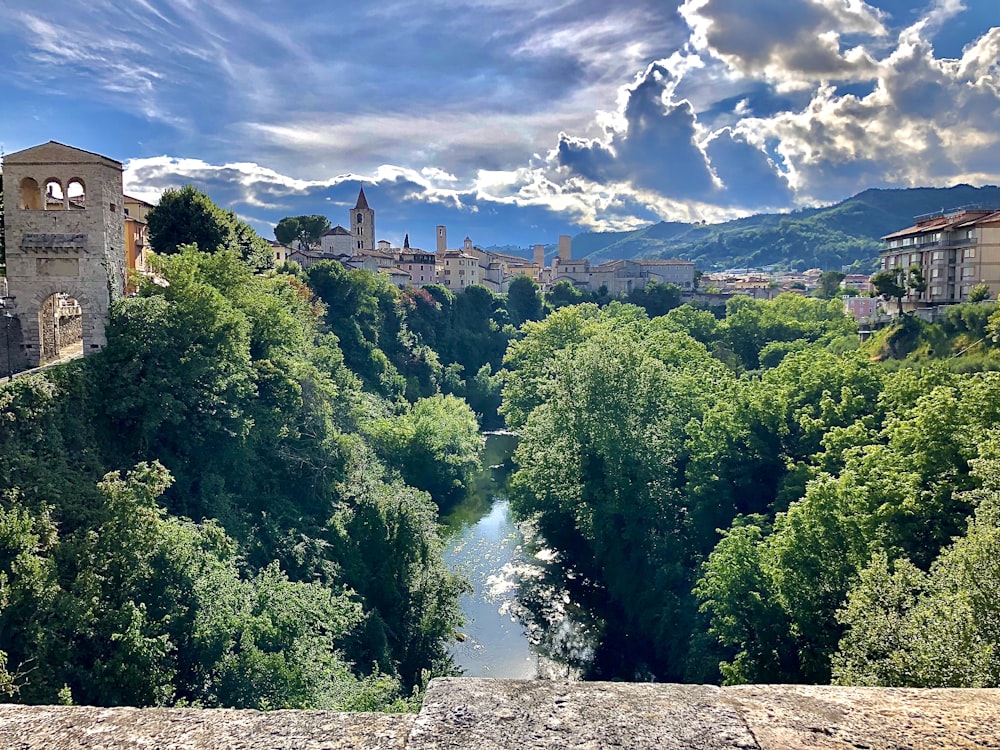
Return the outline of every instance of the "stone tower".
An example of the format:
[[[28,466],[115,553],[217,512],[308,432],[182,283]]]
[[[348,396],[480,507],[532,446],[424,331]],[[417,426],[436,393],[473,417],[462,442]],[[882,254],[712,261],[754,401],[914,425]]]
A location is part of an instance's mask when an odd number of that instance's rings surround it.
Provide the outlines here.
[[[107,157],[51,141],[4,157],[6,252],[9,290],[22,335],[19,345],[27,366],[36,366],[58,349],[58,331],[52,331],[58,317],[57,307],[75,300],[80,305],[83,349],[85,355],[101,350],[106,343],[105,330],[111,303],[123,294],[126,264],[122,175],[122,164]]]
[[[372,251],[375,246],[375,211],[369,207],[363,188],[360,189],[356,205],[350,212],[350,219],[351,233],[353,237],[355,251]]]

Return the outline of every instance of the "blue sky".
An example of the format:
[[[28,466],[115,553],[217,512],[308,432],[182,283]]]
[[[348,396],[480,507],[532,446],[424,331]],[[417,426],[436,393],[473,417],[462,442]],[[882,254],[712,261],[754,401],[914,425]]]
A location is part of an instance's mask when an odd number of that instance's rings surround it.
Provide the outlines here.
[[[1000,8],[995,0],[555,0],[392,0],[359,4],[294,0],[151,0],[39,3],[35,0],[0,0],[0,145],[8,153],[53,139],[125,162],[126,191],[153,201],[164,188],[193,183],[268,235],[282,216],[321,212],[343,224],[361,183],[375,209],[378,238],[433,248],[435,224],[447,224],[452,246],[468,235],[479,245],[553,243],[560,233],[630,229],[656,220],[707,221],[839,200],[869,187],[997,183],[1000,170]]]

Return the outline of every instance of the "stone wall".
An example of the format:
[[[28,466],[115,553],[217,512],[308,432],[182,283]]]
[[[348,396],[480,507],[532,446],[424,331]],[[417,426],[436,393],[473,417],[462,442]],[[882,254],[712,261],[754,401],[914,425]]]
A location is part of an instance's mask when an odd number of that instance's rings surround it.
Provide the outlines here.
[[[57,340],[58,348],[60,352],[71,346],[80,342],[83,334],[83,323],[82,314],[77,313],[70,315],[61,315],[57,317],[56,322]]]
[[[257,711],[20,706],[0,706],[0,750],[167,748],[174,750],[391,750],[536,750],[620,748],[624,750],[776,750],[931,749],[1000,748],[1000,690],[842,688],[818,686],[746,686],[723,688],[699,685],[558,682],[448,678],[431,681],[420,714],[356,714],[315,711]]]

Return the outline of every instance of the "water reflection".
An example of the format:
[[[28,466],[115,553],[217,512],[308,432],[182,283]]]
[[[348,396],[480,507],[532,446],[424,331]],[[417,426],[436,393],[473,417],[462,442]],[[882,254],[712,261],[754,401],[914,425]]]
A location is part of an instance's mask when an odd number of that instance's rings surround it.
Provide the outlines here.
[[[519,528],[511,517],[506,487],[516,438],[510,435],[488,434],[481,471],[474,492],[443,519],[448,537],[445,561],[454,570],[465,575],[473,589],[460,602],[466,619],[460,641],[451,646],[452,657],[466,676],[518,678],[550,677],[579,678],[593,657],[594,645],[600,632],[599,624],[590,621],[585,611],[575,605],[564,584],[565,578],[556,556],[544,546],[528,526]]]

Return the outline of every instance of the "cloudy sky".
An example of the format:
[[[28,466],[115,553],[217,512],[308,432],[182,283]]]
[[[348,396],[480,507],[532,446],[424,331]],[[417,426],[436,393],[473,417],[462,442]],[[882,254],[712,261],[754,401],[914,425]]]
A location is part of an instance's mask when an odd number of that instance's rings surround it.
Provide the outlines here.
[[[63,2],[0,0],[0,146],[9,153],[52,139],[124,161],[127,192],[152,200],[166,187],[193,183],[269,235],[281,216],[320,212],[343,224],[362,183],[375,210],[378,236],[398,244],[407,231],[414,246],[434,247],[434,225],[447,224],[451,246],[468,234],[480,245],[551,243],[563,232],[630,229],[657,220],[708,221],[839,200],[869,187],[998,183],[1000,174],[1000,5],[997,0],[412,0],[357,2],[304,0],[154,0]]]

